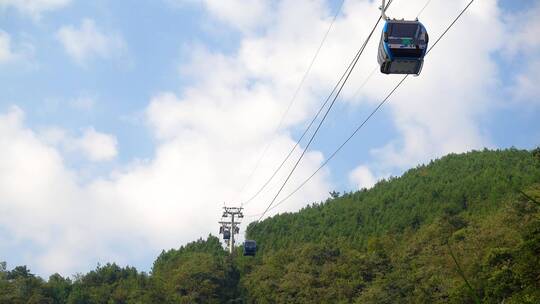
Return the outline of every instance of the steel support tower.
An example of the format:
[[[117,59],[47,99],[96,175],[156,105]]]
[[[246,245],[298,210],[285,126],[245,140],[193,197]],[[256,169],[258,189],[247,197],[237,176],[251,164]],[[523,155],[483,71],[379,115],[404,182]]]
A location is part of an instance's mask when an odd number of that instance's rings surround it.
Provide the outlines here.
[[[219,223],[223,229],[219,232],[224,234],[225,231],[230,231],[230,238],[228,243],[229,251],[232,255],[234,249],[235,241],[235,235],[239,233],[239,226],[238,226],[241,222],[235,220],[243,218],[242,207],[223,207],[224,211],[222,217],[231,220],[220,221]]]

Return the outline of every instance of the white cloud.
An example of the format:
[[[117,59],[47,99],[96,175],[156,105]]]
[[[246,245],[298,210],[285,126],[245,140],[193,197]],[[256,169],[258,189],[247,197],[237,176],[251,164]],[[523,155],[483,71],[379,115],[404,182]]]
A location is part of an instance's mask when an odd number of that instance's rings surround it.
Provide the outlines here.
[[[84,111],[89,111],[93,109],[96,103],[94,98],[87,96],[81,96],[69,102],[70,106],[76,109]]]
[[[194,133],[179,127],[173,136],[159,144],[154,159],[135,161],[127,167],[116,170],[108,177],[98,178],[81,185],[78,172],[67,169],[57,146],[66,141],[67,131],[55,128],[37,134],[25,126],[22,111],[15,108],[6,114],[0,116],[0,143],[5,148],[0,151],[0,211],[4,216],[0,218],[0,226],[10,233],[0,236],[7,243],[30,242],[41,250],[31,252],[24,262],[37,272],[49,274],[55,270],[68,275],[78,271],[86,271],[98,261],[132,262],[138,255],[125,255],[125,250],[147,254],[149,250],[157,253],[163,248],[170,248],[215,231],[215,222],[224,199],[230,202],[253,167],[265,139],[253,135],[239,150],[236,145],[234,136],[221,138],[221,130],[195,127]],[[264,162],[260,175],[249,188],[251,194],[293,143],[287,135],[277,135],[274,145]],[[287,208],[297,208],[305,202],[317,200],[325,196],[328,188],[323,174],[291,201]],[[92,151],[97,147],[101,156],[104,137],[90,128],[78,141],[90,143],[87,150]],[[299,173],[305,176],[323,159],[319,153],[309,152]],[[161,96],[152,99],[152,108],[160,107]],[[264,193],[260,200],[266,202],[272,193]],[[173,100],[176,107],[185,101]],[[256,210],[264,207],[260,203]],[[300,182],[296,177],[293,183]]]
[[[14,60],[17,56],[12,50],[11,39],[10,35],[7,32],[0,30],[0,64],[9,62]]]
[[[76,147],[80,150],[92,161],[104,161],[111,160],[115,158],[117,154],[117,141],[115,137],[111,135],[103,133],[97,132],[93,128],[89,128],[84,131],[84,133],[82,137],[76,141]]]
[[[74,153],[83,155],[87,159],[93,162],[106,161],[112,160],[118,155],[117,146],[117,140],[115,136],[109,134],[98,132],[92,127],[85,128],[81,135],[77,137],[66,130],[58,127],[48,127],[40,130],[39,135],[40,139],[45,143],[54,147],[60,148],[65,153]]]
[[[72,26],[64,26],[58,30],[56,35],[58,40],[61,42],[67,52],[77,63],[85,65],[86,61],[93,57],[99,57],[105,59],[120,55],[125,49],[125,43],[122,37],[117,33],[104,33],[96,26],[94,20],[86,18],[88,19],[83,19],[79,28]]]
[[[538,72],[540,67],[540,59],[538,55],[540,51],[540,3],[536,3],[533,7],[525,12],[513,14],[506,17],[505,21],[508,30],[503,49],[503,54],[507,60],[518,63],[517,67],[519,70],[514,77],[512,86],[509,89],[510,93],[514,100],[519,102],[523,101],[529,103],[540,103],[540,89],[538,85],[540,81],[540,73]]]
[[[0,8],[5,7],[13,7],[25,14],[27,14],[36,19],[40,18],[43,13],[50,11],[56,10],[64,7],[68,5],[72,0],[0,0]]]
[[[522,101],[539,104],[540,102],[540,86],[538,85],[540,82],[540,76],[538,72],[540,68],[540,59],[531,59],[525,70],[517,75],[514,80],[514,85],[510,89],[512,95],[515,100]]]
[[[56,193],[71,193],[58,202],[45,195],[30,201],[29,205],[43,204],[51,206],[51,210],[62,209],[62,213],[46,214],[48,221],[58,223],[55,229],[61,232],[54,241],[45,238],[42,242],[44,249],[26,263],[39,272],[57,270],[65,273],[89,269],[96,259],[123,261],[127,258],[118,255],[114,248],[127,248],[132,252],[141,247],[158,252],[163,248],[175,247],[209,233],[215,233],[222,203],[237,204],[254,193],[272,172],[295,142],[285,129],[274,135],[273,131],[301,75],[302,64],[287,67],[285,79],[268,77],[269,73],[245,68],[246,64],[257,58],[242,52],[233,56],[211,53],[203,49],[193,49],[193,63],[184,70],[192,74],[195,84],[183,91],[182,95],[171,93],[161,93],[152,98],[146,112],[146,119],[157,140],[155,154],[151,159],[134,161],[126,167],[116,169],[108,176],[94,179],[83,185],[77,185],[78,173],[65,177],[66,181],[50,180],[50,188],[54,188]],[[331,187],[327,181],[328,173],[324,170],[284,205],[270,213],[298,209],[306,203],[325,199]],[[17,130],[41,139],[33,144],[53,151],[57,155],[67,136],[70,143],[73,136],[61,129],[37,135],[19,122]],[[293,164],[289,162],[272,183],[246,210],[246,215],[262,212]],[[321,163],[323,156],[317,151],[309,152],[286,188],[284,194],[292,190]],[[291,126],[302,122],[310,113],[309,106],[313,101],[313,94],[309,91],[300,95],[285,126]],[[47,235],[49,227],[46,221],[35,223],[36,229],[23,233],[13,224],[6,229],[21,237],[15,240],[39,242],[35,234],[39,226],[45,232],[40,235]],[[261,152],[270,139],[273,143],[256,174],[242,194],[238,193],[249,176]],[[0,203],[14,213],[23,212],[8,200]],[[57,219],[70,213],[81,222],[72,223]],[[70,182],[70,188],[65,190],[61,183]],[[20,218],[18,224],[24,227],[25,219]],[[85,247],[88,242],[93,245],[92,250]],[[302,37],[298,31],[292,39]],[[299,156],[300,150],[293,155],[293,159]],[[58,170],[69,171],[61,165]],[[30,173],[27,179],[32,182],[33,177]],[[0,218],[0,226],[7,226]],[[11,139],[12,135],[0,134]],[[40,150],[29,145],[28,149]]]
[[[65,143],[69,137],[67,131],[61,128],[57,127],[46,127],[48,128],[44,128],[37,133],[39,133],[39,137],[47,144],[54,146],[58,146]]]
[[[349,178],[350,182],[356,185],[358,190],[364,188],[369,189],[373,187],[377,181],[377,179],[373,174],[369,168],[369,167],[362,165],[356,168],[350,173]]]
[[[228,0],[230,1],[212,0],[197,1],[191,0],[169,0],[170,3],[178,5],[193,4],[198,4],[202,3],[211,15],[221,22],[245,33],[248,33],[263,26],[268,24],[272,20],[271,17],[274,12],[272,8],[271,2],[264,0]]]
[[[513,14],[506,15],[503,21],[504,21],[508,29],[503,48],[507,56],[524,55],[522,54],[532,55],[537,54],[536,50],[540,47],[540,21],[538,17],[540,14],[540,3],[536,3],[532,8],[526,11]]]
[[[71,223],[82,219],[76,214],[70,214],[70,203],[78,198],[77,187],[73,184],[72,174],[63,167],[62,158],[54,149],[45,145],[33,133],[22,126],[24,115],[20,109],[14,107],[6,114],[0,115],[0,143],[2,147],[0,154],[0,195],[2,199],[0,206],[1,218],[0,225],[9,232],[7,238],[8,240],[22,242],[30,239],[36,246],[53,247],[57,244],[56,238],[61,239],[55,232],[62,234],[68,232]]]

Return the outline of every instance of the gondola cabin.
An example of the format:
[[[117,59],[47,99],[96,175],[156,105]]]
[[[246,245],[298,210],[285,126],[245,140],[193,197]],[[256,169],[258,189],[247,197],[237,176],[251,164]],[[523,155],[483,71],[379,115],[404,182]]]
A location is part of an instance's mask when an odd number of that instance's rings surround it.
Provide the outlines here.
[[[378,52],[378,62],[380,66],[380,71],[385,74],[412,74],[419,75],[421,71],[429,40],[427,32],[424,26],[419,21],[395,20],[387,19],[383,29]]]
[[[252,240],[247,240],[244,242],[243,251],[243,255],[246,256],[255,256],[257,249],[256,241]]]

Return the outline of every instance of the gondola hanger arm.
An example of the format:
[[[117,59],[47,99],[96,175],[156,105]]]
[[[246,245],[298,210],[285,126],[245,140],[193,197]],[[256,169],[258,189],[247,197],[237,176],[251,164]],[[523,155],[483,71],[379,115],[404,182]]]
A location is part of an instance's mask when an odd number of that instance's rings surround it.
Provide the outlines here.
[[[382,0],[382,6],[380,8],[381,12],[381,16],[384,21],[388,20],[388,18],[386,14],[386,5],[385,0]]]

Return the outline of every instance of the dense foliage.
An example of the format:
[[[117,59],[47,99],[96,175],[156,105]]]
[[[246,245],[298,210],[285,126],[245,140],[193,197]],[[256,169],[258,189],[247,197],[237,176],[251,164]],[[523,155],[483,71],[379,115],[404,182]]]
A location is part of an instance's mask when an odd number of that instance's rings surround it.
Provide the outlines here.
[[[142,273],[131,267],[122,268],[114,264],[99,266],[93,271],[70,279],[54,274],[46,281],[30,273],[28,267],[20,266],[8,270],[5,263],[0,263],[0,303],[476,303],[540,303],[540,149],[529,151],[511,149],[502,151],[479,151],[458,155],[453,154],[410,170],[400,177],[381,181],[373,188],[343,195],[333,192],[326,202],[313,204],[296,213],[281,214],[249,226],[246,234],[260,245],[256,258],[241,256],[240,249],[233,258],[227,254],[216,237],[210,236],[177,249],[162,252],[155,262],[150,274]]]

